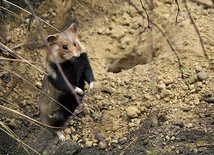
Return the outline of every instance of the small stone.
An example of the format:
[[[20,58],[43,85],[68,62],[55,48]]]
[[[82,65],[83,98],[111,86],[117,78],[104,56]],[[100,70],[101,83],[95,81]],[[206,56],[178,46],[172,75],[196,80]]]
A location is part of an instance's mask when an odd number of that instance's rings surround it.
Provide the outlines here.
[[[118,140],[117,139],[114,139],[113,138],[112,143],[117,144],[118,142]]]
[[[161,90],[165,90],[166,88],[166,86],[164,82],[162,81],[160,81],[157,86],[158,89]]]
[[[66,135],[65,137],[67,141],[68,140],[71,139],[71,136],[67,134]]]
[[[202,140],[200,140],[196,142],[196,146],[199,147],[206,147],[207,146],[207,142]]]
[[[72,139],[77,142],[79,139],[80,138],[76,135],[72,135]]]
[[[101,28],[98,29],[98,34],[104,34],[104,30]]]
[[[66,128],[64,131],[65,134],[71,134],[72,132],[71,133],[71,128]]]
[[[35,81],[35,86],[38,88],[42,88],[42,83],[38,81],[36,83]]]
[[[162,90],[160,94],[160,98],[164,98],[168,96],[170,93],[171,95],[171,91],[169,90],[164,90],[166,89]]]
[[[191,123],[187,123],[185,126],[189,128],[192,128],[193,126],[193,124]]]
[[[55,12],[51,12],[52,16],[55,17],[56,15],[56,13]]]
[[[172,84],[174,81],[172,77],[168,77],[165,79],[163,79],[164,84],[167,85]]]
[[[196,86],[202,88],[203,87],[203,83],[201,82],[196,82]]]
[[[130,127],[134,127],[135,125],[135,124],[131,122],[127,125]]]
[[[102,133],[100,132],[99,132],[95,134],[95,139],[99,141],[103,141],[104,139],[104,137]]]
[[[107,143],[104,139],[102,142],[101,140],[98,144],[99,149],[103,149],[102,150],[107,148]]]
[[[140,110],[136,109],[138,108],[133,107],[129,107],[126,109],[126,113],[130,118],[134,118],[139,117],[137,116],[141,113]]]
[[[178,127],[182,128],[184,127],[184,123],[180,121],[176,121],[178,122],[175,122],[175,126],[180,126]]]
[[[44,14],[40,17],[45,18],[49,17],[48,16],[48,14]]]
[[[8,71],[8,73],[6,73],[2,75],[1,74],[1,78],[5,83],[9,83],[11,80],[11,75]]]
[[[207,111],[205,113],[205,117],[210,117],[211,116],[211,112]]]
[[[170,140],[170,137],[168,135],[164,138],[166,138],[166,140]]]
[[[195,67],[196,72],[198,73],[202,71],[202,67],[198,65]]]
[[[176,139],[175,136],[173,136],[169,139],[173,141]]]
[[[92,147],[93,143],[92,141],[86,141],[85,146],[88,148]]]
[[[198,73],[197,76],[200,81],[206,80],[208,77],[208,73],[204,71],[202,71]]]
[[[187,106],[182,107],[182,110],[185,112],[187,112],[191,110],[192,108],[191,107],[186,105]]]

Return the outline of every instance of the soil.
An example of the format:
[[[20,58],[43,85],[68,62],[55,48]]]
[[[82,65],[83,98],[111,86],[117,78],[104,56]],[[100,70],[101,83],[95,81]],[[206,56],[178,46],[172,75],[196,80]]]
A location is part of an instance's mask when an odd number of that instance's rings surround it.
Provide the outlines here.
[[[6,11],[0,10],[1,20],[0,24],[1,30],[0,41],[14,51],[12,55],[1,46],[0,51],[0,109],[0,154],[4,155],[31,154],[47,154],[92,155],[96,154],[103,155],[122,155],[157,154],[166,155],[170,154],[199,155],[209,155],[214,154],[214,71],[214,26],[214,14],[213,1],[209,0],[200,0],[208,6],[198,4],[191,1],[186,1],[192,18],[196,26],[191,21],[184,2],[179,1],[180,10],[176,25],[177,4],[172,0],[159,0],[150,5],[145,0],[143,3],[151,21],[149,25],[146,16],[146,12],[142,8],[140,1],[105,0],[97,1],[47,1],[34,2],[38,16],[62,31],[75,21],[78,27],[80,41],[86,46],[91,65],[96,79],[95,88],[89,93],[87,83],[85,96],[83,101],[85,109],[93,120],[92,124],[85,116],[78,116],[71,120],[64,131],[67,141],[59,142],[55,135],[51,134],[40,125],[32,120],[39,120],[38,97],[40,93],[42,80],[45,73],[44,69],[46,49],[40,37],[34,19],[29,26],[31,16],[3,2],[2,6],[11,10],[18,16],[14,16]],[[40,25],[46,35],[58,32],[49,25],[41,21]],[[97,130],[105,136],[105,142],[99,142],[94,135]],[[28,9],[25,4],[16,2],[23,7]],[[20,56],[32,64],[21,60]],[[16,135],[11,137],[7,134]]]

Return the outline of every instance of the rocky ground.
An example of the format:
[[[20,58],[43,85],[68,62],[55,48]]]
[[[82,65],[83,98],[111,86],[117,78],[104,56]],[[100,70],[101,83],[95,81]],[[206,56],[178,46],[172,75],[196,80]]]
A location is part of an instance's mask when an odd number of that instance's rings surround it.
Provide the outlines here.
[[[95,88],[89,93],[86,87],[86,94],[83,102],[93,121],[91,124],[85,117],[80,116],[70,121],[64,132],[68,140],[64,143],[60,142],[40,126],[35,125],[30,118],[37,119],[39,115],[38,110],[38,98],[41,88],[41,83],[44,73],[44,68],[46,49],[39,37],[38,32],[33,21],[28,31],[28,24],[30,17],[17,11],[14,13],[22,15],[16,18],[4,11],[1,12],[1,34],[0,39],[2,43],[14,51],[17,56],[10,55],[5,50],[1,50],[0,57],[0,84],[1,89],[0,96],[1,105],[0,116],[1,129],[0,134],[0,154],[27,154],[27,150],[32,154],[37,154],[26,146],[22,147],[21,141],[27,144],[40,154],[97,154],[108,155],[113,154],[117,155],[142,154],[186,154],[199,154],[208,155],[214,154],[214,127],[214,112],[213,108],[214,98],[214,59],[214,30],[213,26],[214,20],[214,9],[208,7],[213,4],[211,0],[200,0],[209,5],[198,5],[191,1],[187,1],[188,8],[200,34],[203,44],[201,44],[196,30],[190,19],[184,2],[179,2],[180,10],[176,26],[177,4],[172,0],[162,0],[154,1],[153,7],[144,1],[143,2],[151,21],[149,29],[145,12],[142,8],[140,1],[115,1],[111,0],[105,1],[69,1],[41,2],[35,5],[39,16],[60,30],[66,29],[73,22],[78,24],[80,41],[87,47],[89,57],[96,79]],[[18,137],[19,144],[12,138],[3,133],[4,125],[8,126]],[[99,142],[94,136],[95,130],[99,130],[105,138],[106,143]],[[41,22],[45,35],[57,32],[46,24]],[[29,60],[33,66],[21,61],[19,57]],[[2,4],[5,8],[13,9],[13,5]],[[181,62],[182,69],[178,68]],[[12,111],[5,108],[16,110]]]

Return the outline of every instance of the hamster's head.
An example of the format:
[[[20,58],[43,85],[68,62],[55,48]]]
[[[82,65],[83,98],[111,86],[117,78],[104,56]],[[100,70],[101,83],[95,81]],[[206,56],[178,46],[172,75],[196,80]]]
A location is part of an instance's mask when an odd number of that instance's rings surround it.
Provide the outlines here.
[[[86,52],[86,50],[82,43],[78,40],[77,28],[76,24],[71,24],[69,28],[65,31],[62,33],[58,33],[51,35],[48,36],[47,39],[51,49],[51,54],[50,52],[47,56],[47,59],[52,62],[56,61],[55,60],[55,59],[61,63],[67,60],[71,60],[76,58],[80,56],[81,53]]]

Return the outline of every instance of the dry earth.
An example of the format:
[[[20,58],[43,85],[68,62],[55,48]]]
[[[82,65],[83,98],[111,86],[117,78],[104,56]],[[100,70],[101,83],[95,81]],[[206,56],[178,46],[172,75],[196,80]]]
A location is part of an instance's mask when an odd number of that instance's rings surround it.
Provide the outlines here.
[[[11,5],[3,3],[3,7],[10,9],[20,16],[16,18],[4,11],[0,12],[1,18],[0,26],[1,30],[0,40],[16,54],[33,63],[37,68],[22,61],[14,61],[5,60],[16,58],[4,50],[0,50],[0,77],[0,98],[1,108],[0,113],[1,129],[5,129],[3,123],[12,129],[19,139],[33,148],[41,154],[92,154],[138,155],[143,154],[182,154],[189,155],[198,154],[209,155],[214,154],[214,112],[213,108],[214,100],[214,26],[214,9],[205,7],[187,0],[188,7],[194,21],[200,33],[204,48],[210,60],[208,60],[203,50],[196,30],[191,22],[183,1],[179,1],[180,7],[177,26],[175,25],[177,9],[176,3],[172,0],[162,0],[154,1],[154,9],[149,8],[148,4],[144,1],[143,2],[151,20],[150,29],[146,29],[148,24],[145,13],[139,0],[129,2],[120,0],[95,1],[46,1],[36,3],[38,16],[51,24],[60,30],[67,28],[73,22],[78,24],[80,39],[87,48],[90,60],[96,79],[95,89],[91,93],[87,92],[83,101],[85,108],[93,119],[93,124],[89,123],[85,117],[81,116],[71,121],[64,131],[68,140],[64,143],[60,142],[53,136],[30,120],[17,113],[24,114],[34,119],[38,119],[38,97],[41,87],[41,83],[44,73],[44,68],[46,48],[43,44],[33,21],[28,32],[30,16],[16,9]],[[23,147],[1,130],[0,134],[0,154],[6,155],[27,154]],[[92,126],[101,132],[105,138],[108,146],[96,140]],[[53,28],[41,22],[45,35],[57,32]],[[213,5],[211,0],[200,0],[206,4]],[[176,52],[182,65],[183,79],[179,67],[179,61]],[[5,107],[16,110],[17,112],[6,110]],[[28,148],[29,154],[37,154]],[[169,46],[167,39],[173,47],[174,51]],[[20,6],[25,7],[23,3],[17,2]],[[160,32],[159,28],[164,32],[165,36]]]

